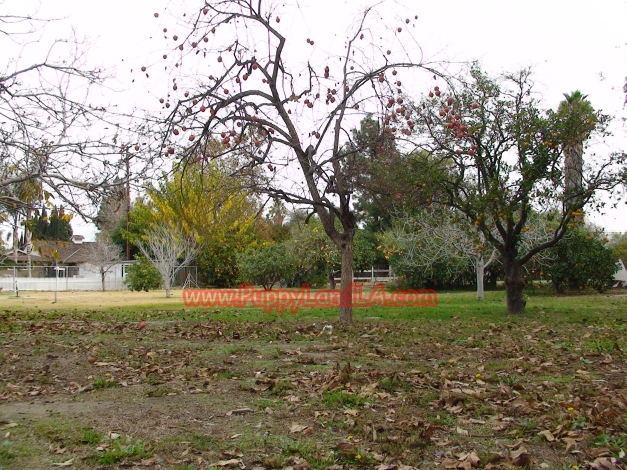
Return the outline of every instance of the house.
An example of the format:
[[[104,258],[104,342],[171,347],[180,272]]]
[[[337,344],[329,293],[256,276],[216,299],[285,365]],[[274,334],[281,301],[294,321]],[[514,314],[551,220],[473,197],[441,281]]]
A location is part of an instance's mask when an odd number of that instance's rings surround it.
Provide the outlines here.
[[[615,279],[616,283],[614,287],[626,287],[627,285],[627,269],[626,269],[624,261],[620,258],[618,262],[619,269],[614,276],[614,281]]]
[[[4,254],[8,261],[13,261],[17,266],[6,266],[0,269],[0,286],[5,290],[16,291],[15,282],[20,290],[97,290],[102,289],[102,282],[99,266],[94,263],[91,251],[96,242],[86,242],[82,235],[74,235],[69,242],[45,240],[35,241],[32,251],[18,250],[17,255],[12,250],[6,250]],[[110,268],[105,276],[106,289],[115,290],[125,289],[124,281],[128,267],[137,261],[121,261]]]

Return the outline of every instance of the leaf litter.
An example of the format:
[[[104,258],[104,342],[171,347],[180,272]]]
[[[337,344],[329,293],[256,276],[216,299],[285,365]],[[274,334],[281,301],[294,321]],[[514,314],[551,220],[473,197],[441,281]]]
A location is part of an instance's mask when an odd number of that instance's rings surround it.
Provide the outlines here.
[[[429,466],[445,468],[569,468],[610,470],[624,468],[627,443],[627,403],[624,324],[611,316],[596,319],[594,326],[538,316],[491,323],[480,319],[439,321],[357,323],[353,328],[337,326],[327,335],[296,321],[281,323],[238,322],[236,340],[231,323],[213,318],[198,322],[165,322],[142,330],[130,323],[48,320],[27,323],[5,318],[11,326],[2,333],[0,410],[9,417],[12,404],[47,402],[52,417],[57,404],[79,399],[86,406],[78,419],[102,433],[116,425],[109,435],[150,443],[149,458],[120,457],[119,462],[137,462],[142,466],[182,464],[235,468],[274,466],[344,468],[367,466],[381,470]],[[49,453],[69,458],[52,466],[97,467],[97,459],[112,446],[80,445],[53,434],[38,439],[54,444]],[[0,424],[6,430],[24,428],[23,440],[34,424],[17,416]],[[192,436],[188,448],[178,454],[160,442]],[[89,411],[96,401],[110,407],[93,415]],[[136,399],[148,400],[149,411]],[[284,444],[288,438],[296,450]],[[68,424],[76,418],[66,415]]]

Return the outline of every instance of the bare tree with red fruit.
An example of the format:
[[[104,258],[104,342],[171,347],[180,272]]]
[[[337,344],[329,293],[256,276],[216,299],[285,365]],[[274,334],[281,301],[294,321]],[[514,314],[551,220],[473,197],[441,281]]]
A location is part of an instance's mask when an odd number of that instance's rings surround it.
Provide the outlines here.
[[[261,1],[231,0],[201,4],[197,10],[178,15],[177,29],[186,26],[185,34],[173,34],[164,28],[167,39],[175,42],[163,59],[172,60],[172,53],[176,54],[169,93],[158,98],[163,106],[160,142],[162,155],[175,155],[189,162],[232,155],[241,163],[234,176],[252,176],[250,184],[257,191],[291,203],[307,205],[318,215],[328,236],[340,249],[342,258],[341,285],[345,305],[340,308],[340,322],[352,323],[352,298],[350,292],[353,270],[353,238],[357,229],[356,217],[351,203],[361,175],[358,154],[374,142],[355,144],[351,132],[367,114],[374,115],[383,123],[374,143],[384,150],[387,141],[412,133],[414,126],[410,110],[403,105],[402,75],[411,80],[413,71],[435,72],[430,66],[423,62],[417,46],[413,52],[405,46],[412,41],[411,35],[403,36],[403,27],[411,22],[408,18],[386,32],[389,40],[380,40],[369,24],[374,12],[369,8],[358,17],[341,46],[340,54],[322,57],[315,50],[318,39],[307,38],[296,44],[299,32],[294,25],[284,31],[277,9]],[[222,149],[208,155],[201,152],[205,142],[218,140]],[[309,61],[301,62],[296,57],[311,54]]]

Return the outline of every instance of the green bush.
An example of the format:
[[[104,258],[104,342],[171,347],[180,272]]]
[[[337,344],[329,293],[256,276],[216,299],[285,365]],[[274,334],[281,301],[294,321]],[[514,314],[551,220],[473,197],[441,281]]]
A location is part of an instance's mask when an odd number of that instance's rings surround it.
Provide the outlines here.
[[[260,248],[252,248],[243,253],[237,254],[237,263],[240,275],[242,281],[257,285],[261,285],[267,290],[271,289],[273,285],[283,279],[288,279],[292,277],[295,271],[294,262],[289,255],[284,243],[277,243]]]
[[[140,258],[140,262],[133,265],[128,268],[125,283],[132,291],[146,291],[159,289],[162,283],[162,276],[153,264],[145,258]]]
[[[218,287],[231,287],[236,285],[239,275],[236,260],[236,256],[239,240],[235,237],[233,241],[226,240],[222,241],[213,240],[206,241],[196,259],[199,279],[202,284]]]
[[[553,260],[544,271],[558,293],[563,293],[565,287],[582,290],[587,287],[591,287],[602,293],[612,283],[613,277],[617,270],[617,260],[611,250],[606,247],[604,241],[597,235],[584,229],[571,231],[556,245],[550,249],[550,255]]]

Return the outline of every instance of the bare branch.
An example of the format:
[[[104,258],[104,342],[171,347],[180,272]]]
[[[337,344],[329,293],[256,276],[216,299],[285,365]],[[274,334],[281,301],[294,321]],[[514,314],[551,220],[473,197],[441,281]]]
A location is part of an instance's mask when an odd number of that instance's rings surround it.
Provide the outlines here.
[[[200,248],[193,237],[186,235],[184,231],[179,227],[173,228],[162,225],[158,225],[150,229],[143,240],[137,243],[144,256],[153,264],[162,275],[166,292],[166,297],[170,298],[170,291],[176,275],[181,268],[188,265],[196,256]]]

